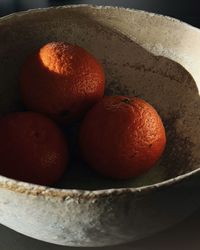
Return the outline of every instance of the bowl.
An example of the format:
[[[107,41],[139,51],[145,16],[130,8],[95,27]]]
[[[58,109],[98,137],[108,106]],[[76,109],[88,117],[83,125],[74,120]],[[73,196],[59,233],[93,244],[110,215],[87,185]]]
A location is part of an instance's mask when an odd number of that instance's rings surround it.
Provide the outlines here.
[[[103,246],[119,244],[143,238],[173,225],[188,216],[200,206],[199,192],[200,180],[200,103],[199,95],[200,77],[200,30],[172,18],[141,11],[111,7],[98,7],[86,5],[78,5],[34,10],[13,14],[0,19],[0,110],[1,114],[23,109],[19,95],[18,82],[20,69],[23,62],[28,55],[49,41],[63,41],[78,44],[94,54],[103,64],[106,74],[106,94],[119,94],[139,96],[152,104],[158,111],[163,120],[167,135],[167,147],[161,159],[153,169],[140,177],[125,181],[115,181],[100,177],[85,166],[73,155],[70,169],[57,186],[53,187],[40,186],[15,180],[0,176],[0,223],[21,233],[37,239],[61,245],[74,246]],[[76,132],[76,125],[73,125],[69,136]]]

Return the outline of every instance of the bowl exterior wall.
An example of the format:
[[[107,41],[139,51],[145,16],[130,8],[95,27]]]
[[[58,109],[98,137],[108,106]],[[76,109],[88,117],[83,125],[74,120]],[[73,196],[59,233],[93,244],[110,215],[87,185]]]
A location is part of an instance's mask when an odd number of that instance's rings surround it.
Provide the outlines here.
[[[61,245],[76,246],[102,246],[118,244],[142,238],[166,228],[178,222],[193,212],[200,206],[200,201],[198,191],[200,184],[200,178],[198,173],[182,181],[161,187],[155,186],[133,192],[129,190],[117,191],[105,191],[103,195],[89,193],[86,195],[81,191],[72,196],[57,196],[46,194],[36,190],[34,195],[24,191],[30,187],[26,184],[23,191],[18,188],[10,190],[6,185],[1,185],[3,181],[0,176],[0,223],[28,236],[41,240]],[[199,72],[200,66],[200,32],[196,29],[185,24],[172,19],[139,11],[116,8],[108,8],[80,6],[81,7],[65,7],[46,10],[37,10],[1,19],[0,24],[0,55],[4,47],[8,49],[3,60],[13,67],[17,65],[16,70],[6,76],[3,82],[11,82],[17,77],[19,68],[25,56],[30,50],[30,35],[23,35],[24,54],[22,58],[18,57],[8,61],[6,55],[18,54],[18,47],[13,46],[12,50],[6,45],[10,40],[17,41],[16,34],[11,32],[16,20],[31,28],[35,19],[41,22],[41,27],[47,27],[49,19],[57,18],[55,25],[62,25],[64,16],[74,17],[79,20],[80,14],[86,17],[86,27],[89,20],[98,24],[99,32],[102,32],[102,25],[110,28],[114,32],[119,32],[134,42],[134,47],[138,44],[147,51],[157,56],[164,56],[180,64],[192,75],[198,87],[200,83],[200,76]],[[19,100],[14,96],[17,89],[17,83],[14,87],[5,85],[2,89],[2,93],[8,93],[7,99],[0,104],[7,111],[14,110]],[[34,35],[36,31],[32,30],[32,42],[36,44],[32,47],[37,48],[52,37],[40,40]],[[59,39],[63,30],[58,28],[54,34]],[[93,45],[94,50],[98,51],[97,56],[101,57],[101,51]],[[74,25],[71,32],[77,33],[78,26]],[[2,66],[0,70],[1,75],[5,70]],[[116,48],[109,47],[109,50],[116,51]],[[6,37],[8,31],[11,38]],[[108,41],[111,37],[106,34]]]

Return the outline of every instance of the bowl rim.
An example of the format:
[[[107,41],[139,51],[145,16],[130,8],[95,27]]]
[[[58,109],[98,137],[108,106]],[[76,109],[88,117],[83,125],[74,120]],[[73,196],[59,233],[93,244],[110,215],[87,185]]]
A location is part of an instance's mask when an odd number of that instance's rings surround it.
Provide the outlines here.
[[[56,198],[60,198],[64,200],[68,198],[78,198],[95,199],[98,197],[102,197],[116,194],[118,195],[128,193],[134,194],[141,193],[145,193],[164,188],[179,183],[200,172],[200,168],[181,175],[168,179],[164,181],[149,185],[145,185],[140,187],[114,188],[95,190],[69,189],[63,189],[44,186],[16,180],[0,175],[0,188],[5,189],[19,193],[29,195],[47,197]],[[115,6],[106,6],[87,4],[76,4],[72,5],[67,5],[52,7],[43,8],[31,9],[25,11],[15,12],[6,16],[0,17],[0,25],[9,20],[16,18],[22,17],[26,15],[45,12],[51,10],[69,9],[84,8],[102,10],[109,9],[114,10],[118,9],[130,12],[140,13],[152,17],[156,16],[161,18],[166,19],[170,22],[178,23],[196,31],[200,32],[198,28],[172,17],[142,10],[132,8],[128,8]]]

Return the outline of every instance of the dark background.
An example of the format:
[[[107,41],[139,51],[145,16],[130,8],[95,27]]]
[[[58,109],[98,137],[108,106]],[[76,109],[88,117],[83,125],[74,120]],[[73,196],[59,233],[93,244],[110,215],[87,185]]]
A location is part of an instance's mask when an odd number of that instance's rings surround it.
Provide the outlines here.
[[[200,28],[200,0],[81,0],[78,1],[76,0],[69,1],[65,0],[0,0],[0,16],[6,15],[16,11],[25,10],[32,8],[35,8],[51,6],[71,4],[84,4],[88,3],[90,4],[105,5],[109,5],[122,6],[124,7],[140,9],[148,11],[162,14],[170,16],[175,17],[195,26]]]

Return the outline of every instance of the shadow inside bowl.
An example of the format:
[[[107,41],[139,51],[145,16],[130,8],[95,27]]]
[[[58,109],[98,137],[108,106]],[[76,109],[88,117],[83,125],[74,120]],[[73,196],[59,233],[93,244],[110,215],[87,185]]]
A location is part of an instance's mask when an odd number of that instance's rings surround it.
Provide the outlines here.
[[[23,61],[27,56],[46,43],[52,41],[63,41],[77,44],[83,47],[96,56],[102,63],[104,67],[106,75],[106,95],[122,95],[137,96],[142,98],[154,106],[162,118],[166,129],[167,137],[167,144],[166,149],[162,157],[156,166],[147,173],[139,177],[125,181],[118,181],[100,176],[83,163],[78,152],[78,146],[77,142],[72,141],[72,155],[70,165],[64,176],[60,182],[55,186],[59,188],[93,190],[127,187],[137,187],[157,183],[191,171],[199,167],[200,163],[200,135],[199,131],[200,123],[200,102],[198,89],[196,84],[190,73],[179,64],[165,57],[153,55],[140,46],[133,40],[107,26],[101,24],[93,18],[81,12],[68,11],[68,16],[65,11],[60,11],[57,17],[52,9],[43,21],[41,12],[35,13],[34,18],[30,15],[25,18],[29,20],[28,25],[23,25],[24,19],[16,18],[14,27],[11,29],[12,22],[9,19],[4,21],[4,26],[1,27],[0,48],[0,73],[1,77],[0,94],[0,109],[1,113],[7,113],[12,111],[21,110],[21,104],[19,96],[18,84],[19,74]],[[79,125],[78,123],[70,126],[66,132],[70,141],[77,132]],[[36,22],[37,18],[41,22]]]

